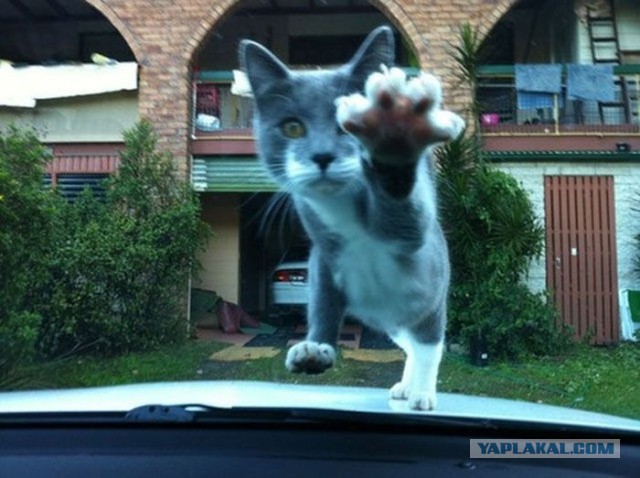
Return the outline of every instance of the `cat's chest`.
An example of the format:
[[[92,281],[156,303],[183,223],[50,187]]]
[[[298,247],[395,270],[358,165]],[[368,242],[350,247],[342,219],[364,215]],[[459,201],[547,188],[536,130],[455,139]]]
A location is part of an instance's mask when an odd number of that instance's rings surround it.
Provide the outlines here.
[[[328,214],[324,223],[330,232],[340,238],[340,245],[338,253],[332,256],[330,267],[333,281],[346,296],[348,310],[362,319],[376,322],[378,317],[388,316],[391,311],[400,312],[407,307],[416,291],[417,284],[414,269],[409,258],[400,255],[398,246],[392,241],[382,239],[376,236],[374,231],[368,230],[356,213],[348,205],[344,205]]]
[[[364,235],[346,240],[341,251],[337,256],[332,268],[334,282],[345,295],[348,312],[373,326],[380,327],[380,324],[392,322],[394,317],[401,321],[411,314],[415,297],[420,295],[421,287],[410,264],[402,260],[390,244],[363,234]]]

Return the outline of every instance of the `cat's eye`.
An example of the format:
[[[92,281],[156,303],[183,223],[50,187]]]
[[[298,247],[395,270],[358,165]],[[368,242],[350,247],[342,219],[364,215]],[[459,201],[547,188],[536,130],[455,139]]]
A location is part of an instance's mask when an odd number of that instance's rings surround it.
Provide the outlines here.
[[[290,119],[284,121],[281,125],[281,129],[283,134],[287,137],[293,139],[300,138],[306,134],[306,129],[303,123],[298,120],[294,119]]]

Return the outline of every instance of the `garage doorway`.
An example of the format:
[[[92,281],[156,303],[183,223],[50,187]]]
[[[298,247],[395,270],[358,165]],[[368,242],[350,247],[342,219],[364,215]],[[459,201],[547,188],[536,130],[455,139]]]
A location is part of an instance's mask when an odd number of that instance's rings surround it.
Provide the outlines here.
[[[257,317],[267,318],[270,305],[270,286],[272,272],[278,263],[294,248],[308,247],[308,239],[292,207],[288,207],[284,203],[279,207],[270,205],[277,200],[275,193],[253,193],[242,195],[240,213],[240,302],[245,310]]]

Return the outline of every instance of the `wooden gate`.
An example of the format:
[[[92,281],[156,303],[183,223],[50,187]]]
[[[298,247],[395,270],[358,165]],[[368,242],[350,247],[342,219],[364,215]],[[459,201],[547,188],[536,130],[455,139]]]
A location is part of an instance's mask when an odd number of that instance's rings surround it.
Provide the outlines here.
[[[617,342],[619,338],[617,268],[615,224],[614,183],[612,176],[545,176],[545,189],[546,245],[547,249],[546,262],[547,287],[553,293],[562,321],[573,327],[576,337],[581,338],[588,334],[594,344],[607,344]]]

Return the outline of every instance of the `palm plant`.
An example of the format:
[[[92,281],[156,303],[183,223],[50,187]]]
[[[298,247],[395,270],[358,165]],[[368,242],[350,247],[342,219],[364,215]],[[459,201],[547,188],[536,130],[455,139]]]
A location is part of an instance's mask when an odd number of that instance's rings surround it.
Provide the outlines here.
[[[458,68],[456,74],[460,86],[467,88],[471,94],[471,99],[468,109],[469,114],[473,122],[471,130],[475,133],[479,132],[478,121],[480,109],[476,94],[478,86],[479,70],[482,54],[482,40],[476,28],[467,22],[463,24],[459,27],[459,43],[456,45],[452,45],[452,50],[451,56]]]

